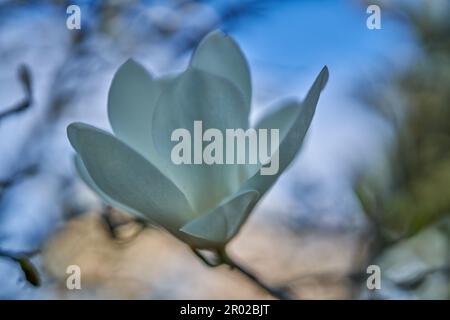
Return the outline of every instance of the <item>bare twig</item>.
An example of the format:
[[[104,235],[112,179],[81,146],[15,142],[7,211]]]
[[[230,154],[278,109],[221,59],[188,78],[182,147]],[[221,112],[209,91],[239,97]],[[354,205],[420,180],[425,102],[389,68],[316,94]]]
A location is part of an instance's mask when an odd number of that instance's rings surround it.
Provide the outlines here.
[[[36,268],[30,260],[30,258],[40,252],[36,250],[28,252],[16,252],[0,249],[0,257],[8,258],[18,263],[20,266],[24,274],[27,281],[34,286],[40,286],[41,282],[39,274]]]
[[[427,277],[433,274],[440,273],[450,276],[450,266],[442,266],[444,267],[431,268],[420,273],[414,277],[413,278],[401,281],[395,281],[397,282],[391,281],[398,287],[404,290],[412,290],[416,289],[421,285],[423,284]]]
[[[7,109],[6,111],[0,112],[0,121],[7,117],[24,111],[29,108],[32,104],[32,86],[31,73],[29,69],[26,65],[20,65],[18,72],[18,76],[21,83],[23,87],[25,93],[25,97],[19,102],[15,105]]]
[[[33,164],[14,174],[10,177],[6,179],[2,180],[0,180],[0,192],[7,188],[11,187],[11,186],[25,178],[32,175],[36,174],[37,170],[37,165]]]
[[[245,276],[260,288],[274,297],[283,300],[290,300],[294,299],[290,295],[287,288],[276,287],[272,287],[268,285],[261,280],[251,271],[248,268],[237,262],[228,255],[224,249],[210,251],[216,254],[216,259],[212,261],[202,254],[197,248],[191,247],[192,252],[206,265],[209,267],[217,267],[224,264],[229,266],[231,269],[235,269]]]
[[[212,261],[208,260],[208,258],[203,255],[199,250],[193,247],[191,247],[192,252],[204,263],[209,267],[216,267],[221,265],[223,263],[219,261]]]
[[[261,280],[251,271],[241,264],[232,259],[226,252],[225,250],[219,250],[218,253],[223,263],[240,272],[255,284],[262,289],[271,295],[281,300],[292,300],[293,298],[285,289],[272,287],[268,285]]]
[[[134,240],[146,227],[146,223],[142,220],[134,218],[130,218],[126,217],[125,219],[121,219],[121,221],[117,221],[118,219],[114,217],[113,210],[112,206],[106,206],[100,216],[103,223],[112,239],[122,241],[128,242]],[[135,231],[131,236],[125,238],[120,236],[119,232],[119,228],[123,226],[129,225],[131,224],[136,224],[139,226],[139,230]]]

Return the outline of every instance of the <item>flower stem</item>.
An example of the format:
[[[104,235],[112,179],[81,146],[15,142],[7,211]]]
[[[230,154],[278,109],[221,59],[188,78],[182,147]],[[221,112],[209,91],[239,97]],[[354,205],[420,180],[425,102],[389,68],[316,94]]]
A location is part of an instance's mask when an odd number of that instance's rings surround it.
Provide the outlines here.
[[[289,293],[284,290],[277,288],[273,288],[266,284],[262,281],[252,272],[241,264],[235,261],[228,255],[224,249],[218,251],[218,255],[219,255],[223,263],[239,271],[255,284],[268,293],[274,297],[283,300],[291,300],[294,298],[289,295]]]

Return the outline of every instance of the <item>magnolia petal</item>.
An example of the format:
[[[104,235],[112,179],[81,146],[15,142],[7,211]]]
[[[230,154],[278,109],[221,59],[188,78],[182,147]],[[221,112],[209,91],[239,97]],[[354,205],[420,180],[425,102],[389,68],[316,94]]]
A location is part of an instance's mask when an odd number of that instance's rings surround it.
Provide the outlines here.
[[[274,110],[267,114],[259,120],[255,127],[256,130],[261,129],[280,129],[280,141],[282,141],[286,135],[290,127],[291,127],[300,111],[299,105],[297,101],[289,100],[284,100],[279,103],[274,107],[270,109]]]
[[[297,101],[289,100],[283,100],[273,107],[270,107],[272,111],[267,114],[262,118],[260,119],[255,127],[256,130],[263,129],[268,129],[268,140],[270,140],[270,130],[275,129],[279,130],[279,136],[280,142],[282,142],[297,116],[300,111],[299,103]],[[259,163],[257,164],[250,164],[246,166],[247,179],[250,178],[260,170],[262,165]],[[271,152],[272,155],[275,152]]]
[[[250,112],[252,88],[249,67],[245,57],[238,44],[230,37],[222,32],[217,30],[212,32],[205,36],[196,49],[191,59],[190,66],[221,76],[233,82],[243,93],[245,100],[245,114],[248,116]]]
[[[133,215],[140,218],[147,218],[143,214],[126,205],[115,200],[105,193],[96,185],[94,181],[90,176],[80,156],[75,154],[74,161],[75,167],[78,174],[85,184],[102,199],[105,203],[122,211]]]
[[[170,80],[170,78],[153,79],[150,73],[141,65],[132,59],[130,59],[122,65],[115,74],[109,90],[108,99],[108,115],[111,126],[116,136],[134,149],[139,152],[155,165],[158,166],[158,157],[151,138],[151,121],[155,105],[159,96],[167,84]]]
[[[268,190],[293,160],[303,144],[304,138],[311,123],[320,95],[328,80],[328,68],[324,67],[315,80],[306,97],[302,103],[290,102],[283,107],[270,115],[261,121],[258,127],[275,128],[280,128],[280,145],[278,150],[279,154],[279,169],[277,173],[273,175],[261,175],[259,171],[254,174],[250,179],[243,184],[241,190],[257,190],[261,196]],[[287,122],[283,125],[283,121]],[[294,117],[293,120],[289,117]]]
[[[141,155],[110,134],[94,127],[80,123],[72,123],[67,129],[70,142],[81,158],[89,175],[101,191],[116,201],[132,208],[170,231],[175,231],[193,217],[192,211],[183,193],[164,175]]]
[[[207,165],[200,159],[201,164],[194,164],[195,138],[194,122],[201,120],[203,133],[210,128],[219,129],[224,139],[222,153],[225,162],[225,130],[233,128],[247,128],[247,117],[241,112],[244,101],[241,93],[230,81],[196,69],[188,69],[175,80],[170,86],[159,98],[153,117],[152,132],[153,141],[165,166],[164,172],[174,181],[187,197],[195,211],[200,214],[209,211],[229,195],[237,191],[242,183],[246,178],[241,172],[239,165],[225,164],[219,164]],[[179,128],[187,129],[190,133],[191,149],[191,164],[174,164],[171,157],[172,148],[180,142],[171,140],[172,133]],[[200,148],[203,149],[206,144],[201,142]],[[196,136],[201,141],[202,137]]]
[[[215,248],[224,246],[229,240],[235,236],[249,215],[259,197],[259,193],[254,190],[248,190],[239,193],[228,198],[219,206],[207,214],[193,220],[181,228],[180,231],[187,234],[192,237],[205,241],[202,246]]]

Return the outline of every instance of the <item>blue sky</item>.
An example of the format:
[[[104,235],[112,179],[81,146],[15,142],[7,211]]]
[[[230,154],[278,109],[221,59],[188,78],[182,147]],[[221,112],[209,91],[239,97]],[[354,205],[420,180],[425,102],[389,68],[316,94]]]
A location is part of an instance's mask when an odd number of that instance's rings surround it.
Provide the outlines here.
[[[316,72],[325,64],[336,71],[365,69],[385,58],[396,60],[408,50],[411,39],[407,29],[383,14],[383,8],[381,8],[382,16],[382,30],[369,30],[366,26],[367,13],[365,7],[358,5],[357,1],[341,0],[327,0],[321,1],[301,0],[299,1],[280,1],[268,9],[262,17],[240,24],[239,28],[231,29],[231,33],[236,37],[246,53],[251,63],[256,67],[264,64],[268,67],[272,67],[274,73],[289,77],[303,71]]]

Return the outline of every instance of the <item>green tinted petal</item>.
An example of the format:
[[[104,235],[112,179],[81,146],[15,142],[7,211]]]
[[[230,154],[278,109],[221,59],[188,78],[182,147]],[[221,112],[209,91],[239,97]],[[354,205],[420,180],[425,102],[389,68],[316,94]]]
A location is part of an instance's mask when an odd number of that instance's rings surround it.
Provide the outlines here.
[[[158,166],[158,158],[151,137],[151,129],[152,117],[156,102],[159,96],[164,89],[168,82],[170,82],[170,78],[151,79],[152,77],[143,66],[129,58],[118,70],[114,76],[109,92],[108,99],[108,117],[113,130],[116,136],[134,149],[143,155],[156,166]]]
[[[236,42],[230,37],[222,32],[217,30],[210,33],[201,41],[194,53],[191,60],[190,65],[200,69],[223,77],[233,82],[243,93],[245,101],[245,114],[249,115],[250,110],[252,89],[249,67],[244,55]]]
[[[259,196],[259,192],[252,190],[247,190],[249,191],[241,192],[228,198],[220,205],[209,213],[198,218],[188,223],[179,230],[195,238],[205,240],[204,247],[221,247],[227,243],[231,238],[235,236],[253,208]]]
[[[280,142],[282,142],[284,139],[300,111],[299,103],[297,101],[289,100],[284,100],[277,103],[277,105],[271,108],[273,110],[267,114],[259,121],[255,127],[256,130],[263,129],[268,129],[268,135],[270,138],[270,129],[278,129]],[[259,171],[261,167],[260,163],[252,165],[246,165],[247,177],[249,178]]]
[[[79,155],[75,155],[74,160],[75,167],[78,174],[85,184],[93,191],[107,204],[111,206],[119,209],[124,212],[132,214],[137,217],[141,218],[145,218],[143,214],[126,205],[115,200],[102,191],[95,183],[93,179],[90,176]]]
[[[176,165],[172,162],[171,156],[172,148],[180,142],[170,140],[174,130],[182,128],[189,130],[191,140],[191,163],[194,161],[194,121],[202,121],[203,132],[210,128],[220,130],[225,141],[225,130],[235,128],[247,129],[247,118],[242,113],[243,98],[241,93],[232,83],[225,79],[196,69],[189,69],[173,82],[169,89],[164,91],[157,103],[153,118],[152,133],[153,141],[165,166],[164,170],[188,198],[195,211],[201,214],[212,209],[228,195],[234,193],[245,179],[239,165],[201,164],[182,164]],[[225,143],[223,144],[223,154],[225,158]],[[209,143],[203,143],[201,149]]]
[[[316,79],[302,103],[291,101],[264,119],[258,124],[258,128],[280,128],[279,169],[277,174],[271,175],[261,175],[258,170],[243,186],[240,190],[257,190],[261,196],[268,190],[292,161],[302,146],[304,138],[313,118],[320,95],[328,80],[328,70],[325,66]]]
[[[83,161],[88,173],[98,188],[110,198],[132,208],[170,231],[175,231],[193,217],[192,211],[186,199],[180,190],[166,177],[162,173],[143,157],[125,144],[108,133],[88,125],[75,122],[68,127],[68,136],[71,143]]]

